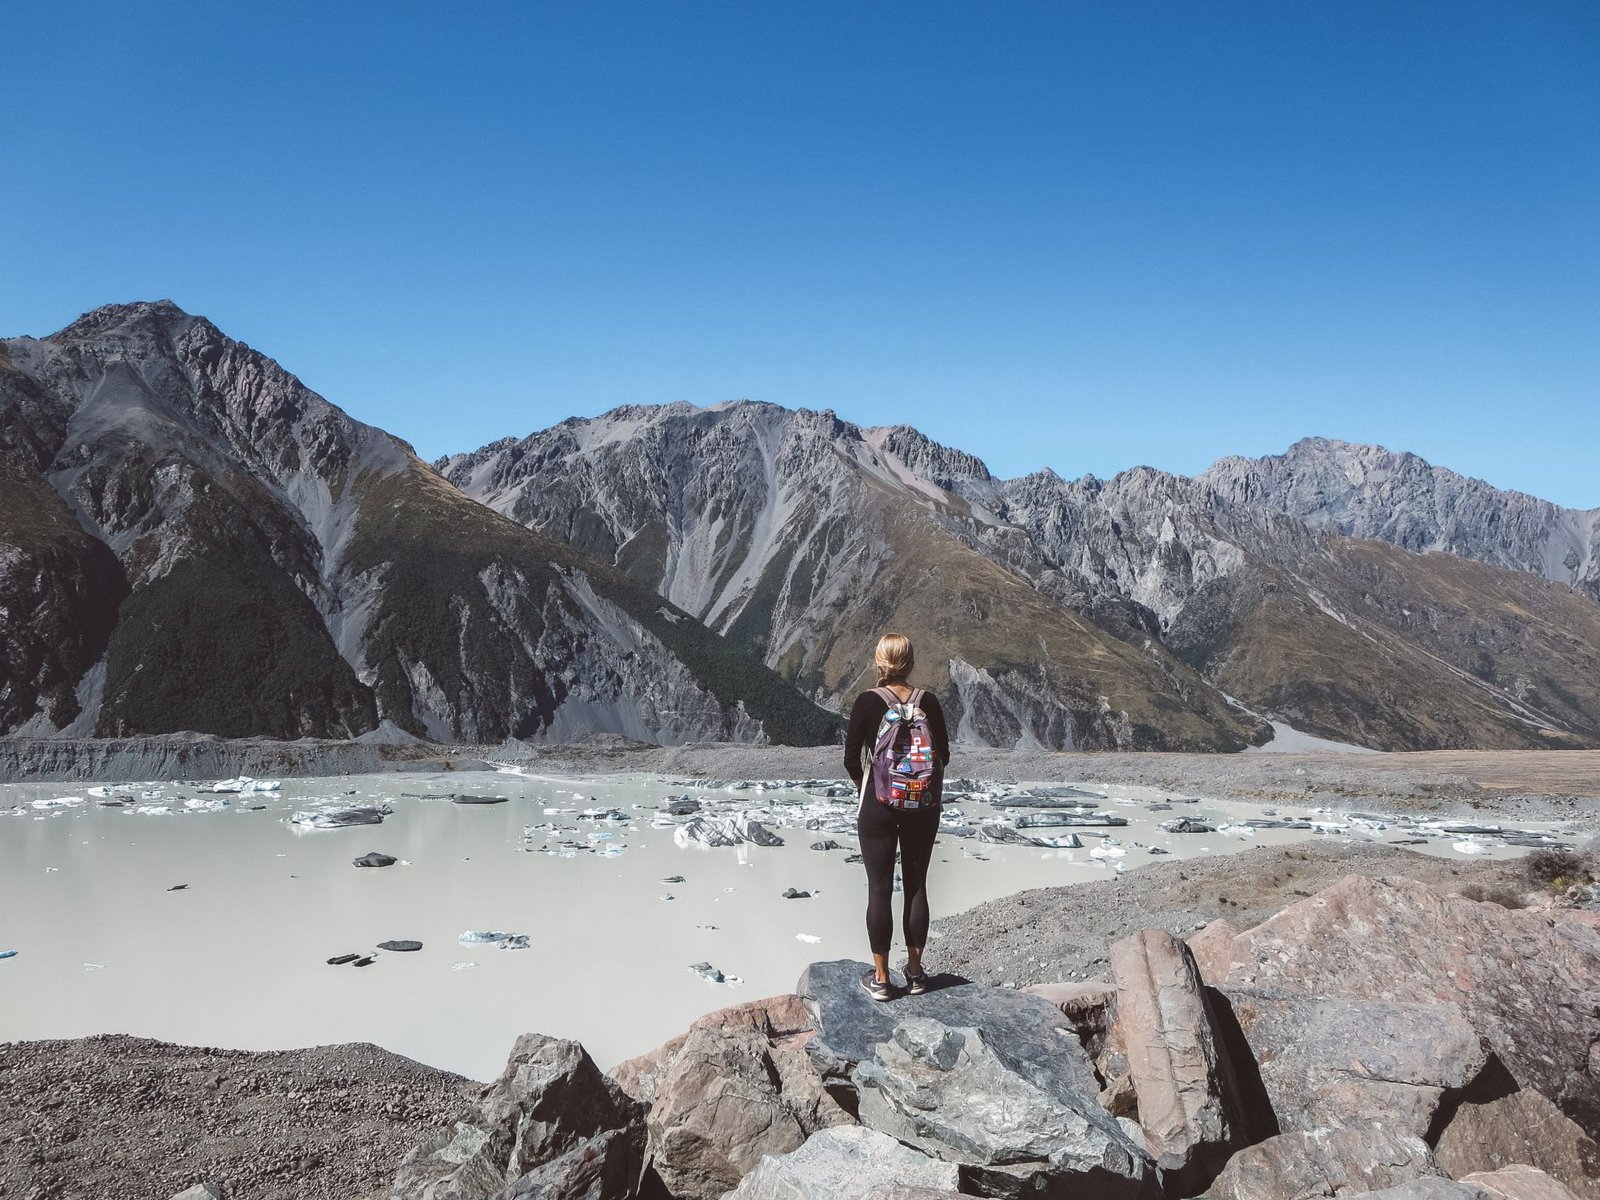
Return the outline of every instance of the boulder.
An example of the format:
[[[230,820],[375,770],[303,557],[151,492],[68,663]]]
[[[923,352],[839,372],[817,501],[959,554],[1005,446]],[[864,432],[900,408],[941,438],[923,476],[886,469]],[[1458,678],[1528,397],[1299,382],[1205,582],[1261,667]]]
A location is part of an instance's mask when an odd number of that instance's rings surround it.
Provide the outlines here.
[[[1280,1134],[1241,1150],[1232,1157],[1206,1193],[1210,1200],[1306,1200],[1391,1189],[1440,1172],[1426,1143],[1413,1135],[1397,1132],[1375,1122],[1332,1129],[1301,1130]]]
[[[1186,942],[1205,980],[1212,984],[1225,980],[1232,963],[1232,945],[1240,931],[1224,918],[1217,918],[1188,938]]]
[[[1492,1058],[1483,1072],[1456,1101],[1434,1143],[1435,1157],[1443,1170],[1458,1179],[1475,1172],[1489,1172],[1511,1164],[1524,1164],[1539,1168],[1585,1200],[1600,1200],[1600,1146],[1535,1089],[1520,1089],[1498,1061]]]
[[[645,1109],[598,1069],[579,1043],[527,1033],[519,1038],[500,1078],[481,1089],[472,1108],[450,1128],[436,1132],[406,1155],[391,1192],[394,1200],[485,1200],[505,1194],[566,1200],[622,1200],[636,1193],[643,1170],[646,1139]],[[532,1174],[533,1182],[523,1186],[519,1182]]]
[[[1161,930],[1143,930],[1110,946],[1109,965],[1116,998],[1111,1040],[1132,1084],[1145,1146],[1171,1185],[1189,1193],[1202,1189],[1244,1140],[1233,1070],[1223,1054],[1207,995],[1192,956],[1182,941]]]
[[[354,866],[368,868],[380,868],[394,865],[398,860],[393,856],[374,851],[352,860]]]
[[[1155,1164],[1078,1085],[1069,1069],[1046,1074],[1019,1070],[976,1028],[950,1026],[932,1018],[907,1016],[854,1072],[862,1123],[959,1167],[962,1191],[996,1197],[1149,1197],[1161,1194]]]
[[[656,1172],[674,1197],[711,1200],[732,1188],[767,1155],[783,1155],[799,1148],[817,1130],[854,1122],[828,1093],[804,1049],[815,1030],[809,1013],[797,996],[786,995],[725,1009],[697,1020],[687,1032],[654,1052],[623,1063],[612,1073],[628,1094],[651,1105],[648,1120],[650,1156]]]
[[[845,1126],[816,1132],[797,1150],[782,1156],[767,1155],[727,1196],[727,1200],[878,1200],[902,1190],[918,1200],[929,1192],[935,1195],[956,1193],[958,1171],[954,1165],[933,1160],[883,1134],[858,1126]]]
[[[1231,939],[1226,984],[1279,987],[1315,996],[1339,996],[1419,1004],[1454,1003],[1521,1086],[1537,1089],[1593,1137],[1600,1133],[1600,966],[1600,930],[1539,911],[1510,910],[1493,903],[1437,894],[1410,879],[1350,876]]]
[[[1347,1200],[1489,1200],[1488,1194],[1473,1185],[1437,1176],[1422,1176],[1399,1185],[1374,1191],[1347,1195]]]
[[[1467,1176],[1460,1182],[1479,1189],[1492,1200],[1574,1200],[1574,1193],[1548,1174],[1534,1167],[1523,1164],[1513,1164],[1491,1172],[1479,1172]]]
[[[795,989],[813,1018],[818,1032],[806,1048],[828,1082],[853,1091],[850,1075],[856,1064],[872,1056],[875,1046],[889,1039],[899,1021],[913,1016],[930,1018],[949,1026],[975,1028],[1012,1063],[1023,1078],[1051,1082],[1066,1074],[1075,1093],[1092,1098],[1099,1088],[1094,1065],[1058,1008],[1043,997],[976,983],[948,974],[929,975],[929,990],[921,996],[903,995],[888,1003],[874,1001],[859,984],[860,977],[871,968],[859,961],[835,960],[810,964]]]
[[[1280,1128],[1285,1131],[1339,1126],[1359,1121],[1380,1121],[1389,1128],[1420,1137],[1428,1135],[1446,1089],[1462,1089],[1478,1075],[1488,1058],[1477,1033],[1456,1004],[1415,1004],[1339,997],[1313,998],[1280,989],[1222,988],[1222,992],[1257,1064],[1259,1075]]]
[[[1068,1025],[1090,1056],[1099,1055],[1110,1024],[1115,989],[1107,982],[1095,980],[1075,983],[1061,982],[1029,985],[1021,989],[1027,994],[1039,996],[1055,1006],[1066,1019]]]

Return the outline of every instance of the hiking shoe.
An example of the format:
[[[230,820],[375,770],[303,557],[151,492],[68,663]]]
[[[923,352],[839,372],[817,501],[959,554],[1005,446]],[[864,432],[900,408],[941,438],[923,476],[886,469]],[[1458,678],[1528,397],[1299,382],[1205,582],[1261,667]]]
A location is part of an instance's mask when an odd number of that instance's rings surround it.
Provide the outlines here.
[[[894,989],[890,983],[877,980],[875,972],[869,971],[862,976],[860,981],[862,986],[875,1001],[888,1001],[894,998]]]
[[[924,994],[927,990],[927,976],[924,971],[915,975],[905,973],[907,994],[915,996]]]

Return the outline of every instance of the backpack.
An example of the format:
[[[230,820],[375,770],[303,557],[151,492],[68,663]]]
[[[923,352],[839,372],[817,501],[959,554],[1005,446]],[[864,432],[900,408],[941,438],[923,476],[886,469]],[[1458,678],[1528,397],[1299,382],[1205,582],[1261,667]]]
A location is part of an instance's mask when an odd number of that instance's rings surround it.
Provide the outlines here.
[[[888,688],[877,688],[873,691],[885,700],[888,708],[875,736],[871,758],[871,772],[877,800],[895,810],[910,811],[939,807],[941,796],[943,768],[936,755],[929,723],[920,703],[925,691],[916,688],[903,703]]]

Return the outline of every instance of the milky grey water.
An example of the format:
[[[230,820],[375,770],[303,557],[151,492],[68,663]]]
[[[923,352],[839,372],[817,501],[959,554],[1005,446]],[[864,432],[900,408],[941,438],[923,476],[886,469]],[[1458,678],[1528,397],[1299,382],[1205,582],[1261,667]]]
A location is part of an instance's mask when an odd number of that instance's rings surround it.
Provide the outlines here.
[[[603,1067],[660,1044],[707,1010],[790,990],[805,964],[817,958],[865,957],[863,868],[848,862],[855,802],[795,790],[710,788],[638,775],[560,778],[485,773],[283,780],[280,793],[219,796],[196,784],[144,784],[92,795],[90,785],[0,784],[0,949],[18,952],[0,963],[0,1041],[122,1032],[186,1043],[262,1049],[362,1040],[483,1080],[496,1075],[516,1035],[528,1030],[581,1039]],[[936,917],[1023,889],[1100,878],[1153,861],[1152,844],[1183,858],[1320,835],[1395,840],[1398,829],[1286,807],[1271,811],[1334,823],[1332,833],[1240,827],[1262,806],[1206,801],[1150,812],[1161,793],[1111,788],[1101,807],[1129,819],[1126,828],[1080,831],[1083,849],[1041,849],[942,835],[929,882]],[[752,813],[785,839],[782,847],[683,847],[651,819],[667,796],[698,797],[710,811]],[[288,821],[295,812],[379,801],[394,807],[381,825],[305,831]],[[1432,832],[1425,852],[1500,856],[1520,852],[1498,841]],[[326,965],[329,956],[368,952],[385,939],[421,940],[419,953],[380,952],[367,968]],[[525,951],[457,941],[467,930],[529,934]],[[1225,823],[1221,834],[1164,834],[1157,825],[1178,815]],[[954,820],[993,821],[1004,807],[970,801],[949,806]],[[351,860],[374,849],[402,860],[388,869],[355,868]],[[460,805],[442,798],[453,793],[509,797],[503,805]],[[731,977],[715,985],[688,968],[704,961]],[[585,817],[581,810],[614,806],[627,820]],[[819,853],[809,845],[829,837],[845,849]],[[783,899],[787,887],[811,891],[811,899]]]

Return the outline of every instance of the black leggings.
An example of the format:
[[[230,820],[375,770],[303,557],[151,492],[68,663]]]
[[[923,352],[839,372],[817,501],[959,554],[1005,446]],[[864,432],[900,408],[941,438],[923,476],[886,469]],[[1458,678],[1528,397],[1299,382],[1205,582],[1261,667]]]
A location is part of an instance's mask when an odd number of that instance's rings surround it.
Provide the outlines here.
[[[897,846],[899,850],[903,885],[903,927],[907,947],[923,948],[926,944],[930,920],[926,886],[927,872],[939,823],[937,809],[903,812],[877,802],[869,783],[858,817],[857,830],[868,879],[867,932],[872,954],[888,954],[893,932],[892,909],[893,879]]]

